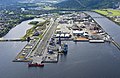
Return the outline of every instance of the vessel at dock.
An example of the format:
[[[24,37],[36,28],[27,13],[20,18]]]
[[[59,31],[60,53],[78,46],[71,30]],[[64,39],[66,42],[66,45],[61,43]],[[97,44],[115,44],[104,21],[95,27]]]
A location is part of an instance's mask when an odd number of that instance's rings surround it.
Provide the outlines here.
[[[28,67],[44,67],[44,64],[40,63],[42,64],[34,63],[28,63]]]
[[[68,52],[68,45],[69,44],[65,43],[61,45],[61,52],[66,53]]]

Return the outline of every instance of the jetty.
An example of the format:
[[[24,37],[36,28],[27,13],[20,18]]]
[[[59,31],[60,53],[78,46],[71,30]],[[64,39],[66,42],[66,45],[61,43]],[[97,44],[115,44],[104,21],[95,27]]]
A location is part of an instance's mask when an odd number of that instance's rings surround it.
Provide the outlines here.
[[[27,41],[27,39],[15,38],[0,38],[0,42],[7,42],[20,41]]]

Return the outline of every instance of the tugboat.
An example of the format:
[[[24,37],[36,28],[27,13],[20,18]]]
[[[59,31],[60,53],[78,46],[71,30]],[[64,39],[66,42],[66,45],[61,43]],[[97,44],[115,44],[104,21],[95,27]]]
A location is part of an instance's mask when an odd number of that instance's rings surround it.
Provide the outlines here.
[[[61,45],[61,52],[66,53],[68,52],[68,45],[64,43]]]
[[[64,50],[63,48],[64,53],[67,53],[68,51],[68,45],[66,44],[64,44]]]
[[[28,67],[44,67],[44,64],[40,63],[42,64],[34,63],[28,63]]]

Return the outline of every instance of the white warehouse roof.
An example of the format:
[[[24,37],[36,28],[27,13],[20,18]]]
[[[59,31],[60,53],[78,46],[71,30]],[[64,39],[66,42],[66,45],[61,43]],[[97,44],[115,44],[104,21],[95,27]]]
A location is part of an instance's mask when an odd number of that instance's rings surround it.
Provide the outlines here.
[[[72,32],[74,33],[72,34],[83,34],[85,32],[77,30]]]

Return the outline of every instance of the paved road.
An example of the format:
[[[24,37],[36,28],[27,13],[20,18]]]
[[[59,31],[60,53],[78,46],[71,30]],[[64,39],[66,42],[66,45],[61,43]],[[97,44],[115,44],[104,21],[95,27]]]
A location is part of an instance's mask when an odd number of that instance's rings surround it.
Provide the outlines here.
[[[48,29],[42,39],[38,45],[36,49],[33,53],[34,53],[34,56],[38,56],[38,55],[44,54],[44,52],[47,47],[48,42],[51,37],[53,34],[56,28],[57,24],[56,20],[55,22],[53,18],[49,28]],[[43,56],[45,55],[41,55]]]

